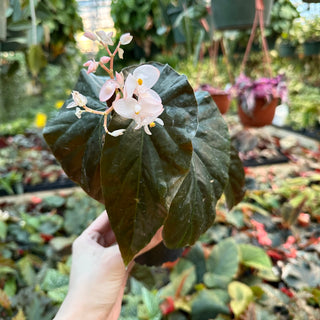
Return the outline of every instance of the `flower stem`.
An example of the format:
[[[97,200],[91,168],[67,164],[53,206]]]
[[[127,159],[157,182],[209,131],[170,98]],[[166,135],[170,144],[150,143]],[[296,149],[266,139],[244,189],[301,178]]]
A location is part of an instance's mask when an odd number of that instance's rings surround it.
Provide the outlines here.
[[[83,107],[85,110],[85,111],[96,114],[103,115],[106,113],[107,112],[105,112],[94,110],[84,105]]]
[[[114,78],[114,76],[112,71],[103,64],[104,63],[99,62],[99,64],[109,75],[113,80]]]
[[[107,122],[108,114],[110,114],[113,109],[113,106],[111,106],[111,107],[107,109],[104,113],[104,123],[103,125],[106,132],[107,133],[109,133],[109,131],[107,127]]]

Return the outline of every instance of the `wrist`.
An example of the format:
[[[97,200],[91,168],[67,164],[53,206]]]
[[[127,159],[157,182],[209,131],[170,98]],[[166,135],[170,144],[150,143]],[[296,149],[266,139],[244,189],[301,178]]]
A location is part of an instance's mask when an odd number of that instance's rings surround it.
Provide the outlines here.
[[[53,320],[72,320],[76,319],[81,320],[93,320],[91,319],[100,320],[105,320],[109,314],[113,306],[103,305],[94,305],[88,301],[80,301],[72,297],[68,294],[61,306],[58,312]]]

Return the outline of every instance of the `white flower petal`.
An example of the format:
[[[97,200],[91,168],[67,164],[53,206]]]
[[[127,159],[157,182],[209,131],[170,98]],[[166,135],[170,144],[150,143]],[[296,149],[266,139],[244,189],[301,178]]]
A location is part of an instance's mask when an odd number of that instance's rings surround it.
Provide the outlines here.
[[[149,125],[144,125],[144,130],[146,134],[151,135],[152,135],[152,134],[148,126]]]
[[[133,75],[131,74],[129,74],[126,79],[124,88],[125,90],[125,98],[131,98],[137,86],[137,82]]]
[[[72,91],[72,95],[73,99],[77,106],[81,106],[82,107],[86,105],[87,103],[87,98],[77,91]]]
[[[84,36],[91,40],[96,41],[94,40],[98,40],[95,34],[91,32],[86,32],[85,31]]]
[[[77,105],[74,101],[71,102],[65,107],[69,109],[69,108],[73,108],[78,106]]]
[[[141,107],[140,113],[141,115],[141,117],[153,117],[154,119],[158,117],[163,111],[163,105],[160,103],[156,104],[149,100],[143,99],[139,99],[139,101],[138,102]]]
[[[155,118],[157,119],[153,120],[163,126],[164,124],[163,120],[159,118]]]
[[[151,89],[145,88],[147,87],[140,86],[139,85],[138,90],[139,99],[147,100],[151,102],[150,103],[158,104],[160,103],[161,105],[162,101],[161,98],[158,94],[158,93]]]
[[[81,116],[81,115],[83,111],[78,107],[77,106],[75,113],[75,114],[80,120]]]
[[[117,81],[113,79],[108,79],[103,85],[100,90],[99,97],[100,101],[104,102],[110,99],[114,93],[116,88],[119,88],[119,85]]]
[[[118,55],[120,59],[123,59],[124,51],[122,48],[118,48]]]
[[[96,33],[103,42],[108,45],[112,45],[114,44],[112,38],[113,33],[111,32],[108,33],[108,34],[104,31],[102,30],[98,30],[100,31],[96,31]]]
[[[122,35],[121,35],[120,39],[120,43],[123,45],[129,44],[132,41],[133,37],[129,34],[131,33],[126,33]]]
[[[123,88],[124,84],[124,77],[122,72],[118,73],[117,71],[116,73],[116,80],[119,84],[120,88]]]
[[[160,76],[160,71],[155,67],[151,65],[146,64],[136,68],[133,73],[133,75],[138,81],[138,83],[140,78],[142,81],[142,85],[148,88],[152,88],[154,85],[158,80]]]
[[[112,132],[108,132],[109,135],[116,137],[122,135],[123,135],[123,133],[127,130],[123,129],[119,129],[117,130],[116,130]]]
[[[138,103],[138,101],[136,99],[132,98],[125,98],[127,99],[122,99],[116,100],[113,104],[114,110],[120,115],[125,118],[132,119],[134,119],[136,106]]]
[[[137,126],[133,129],[137,130],[141,128],[142,126],[143,125],[139,122],[138,124],[137,122]]]

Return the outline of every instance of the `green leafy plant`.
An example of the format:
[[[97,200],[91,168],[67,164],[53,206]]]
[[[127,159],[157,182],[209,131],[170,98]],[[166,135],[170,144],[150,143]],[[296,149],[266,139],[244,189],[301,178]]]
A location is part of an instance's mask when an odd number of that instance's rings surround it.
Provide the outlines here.
[[[149,1],[143,0],[134,1],[118,0],[113,0],[111,3],[111,15],[116,29],[118,33],[130,32],[134,36],[135,42],[135,47],[130,48],[137,61],[144,57],[149,58],[159,51],[159,48],[164,48],[167,42],[164,36],[167,32],[165,25],[165,21],[162,14],[162,8],[158,1],[154,0]],[[165,7],[168,1],[166,0],[161,4]]]
[[[299,13],[297,9],[293,3],[288,0],[275,0],[271,11],[271,15],[270,26],[266,27],[266,36],[268,37],[277,39],[284,32],[288,32],[291,28],[295,19],[299,17]]]
[[[82,21],[76,10],[76,2],[73,0],[63,0],[53,1],[49,0],[41,1],[28,1],[10,0],[7,10],[7,29],[6,36],[0,43],[0,51],[23,51],[26,55],[26,59],[28,62],[29,70],[34,74],[38,74],[41,69],[46,65],[48,61],[52,62],[66,53],[66,45],[75,45],[75,40],[74,36],[76,32],[82,29]]]
[[[117,53],[121,58],[124,52],[120,46],[129,43],[132,38],[130,34],[123,34],[113,53],[109,47],[113,42],[110,34],[97,32],[97,34],[87,33],[88,37],[103,44],[110,56],[101,58],[99,62],[93,60],[86,63],[89,73],[101,67],[109,73],[110,79],[89,75],[82,71],[78,82],[72,94],[72,99],[67,100],[57,117],[49,121],[44,131],[44,137],[68,176],[75,181],[92,197],[105,205],[125,263],[129,263],[133,258],[151,239],[159,228],[163,227],[162,235],[165,245],[169,248],[177,248],[192,244],[212,225],[215,215],[215,205],[229,183],[226,194],[227,198],[233,198],[228,202],[231,206],[239,201],[243,192],[243,172],[235,154],[231,157],[231,149],[227,126],[208,94],[200,91],[195,94],[186,77],[178,74],[169,66],[156,63],[127,68],[114,76],[113,71],[113,59]],[[229,165],[233,162],[236,164],[237,170]],[[70,109],[77,106],[76,113]],[[236,198],[233,193],[239,194]]]

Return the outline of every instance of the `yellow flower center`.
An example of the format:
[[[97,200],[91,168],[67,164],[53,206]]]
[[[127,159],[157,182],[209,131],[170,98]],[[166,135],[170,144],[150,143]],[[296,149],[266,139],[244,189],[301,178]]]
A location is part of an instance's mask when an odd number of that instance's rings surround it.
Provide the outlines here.
[[[149,125],[151,128],[156,126],[155,122],[151,122]]]
[[[142,85],[143,83],[143,81],[140,77],[137,81],[139,85]]]

